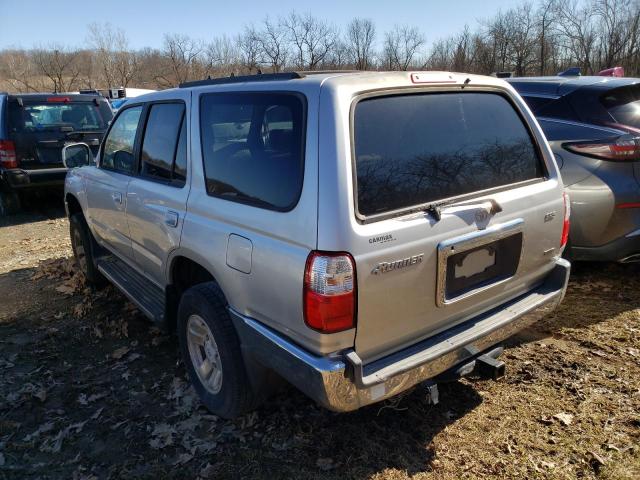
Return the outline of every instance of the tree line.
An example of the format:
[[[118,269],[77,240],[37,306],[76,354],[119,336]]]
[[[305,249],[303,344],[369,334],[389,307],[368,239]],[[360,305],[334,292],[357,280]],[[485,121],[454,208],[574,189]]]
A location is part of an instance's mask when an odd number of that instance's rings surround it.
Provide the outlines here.
[[[36,91],[72,91],[81,88],[135,87],[158,89],[172,87],[189,80],[242,74],[296,70],[354,69],[361,70],[443,70],[484,74],[495,72],[512,72],[518,76],[555,74],[566,68],[576,66],[586,75],[615,66],[623,66],[627,76],[640,76],[640,0],[540,0],[518,4],[448,37],[427,42],[426,33],[415,26],[399,25],[381,33],[371,19],[356,17],[341,27],[312,14],[293,11],[285,16],[274,18],[267,16],[257,23],[248,24],[234,37],[220,36],[205,40],[174,33],[164,34],[161,48],[131,49],[125,32],[108,24],[90,24],[87,33],[87,47],[81,48],[52,44],[30,49],[5,49],[0,51],[0,89],[23,92]]]

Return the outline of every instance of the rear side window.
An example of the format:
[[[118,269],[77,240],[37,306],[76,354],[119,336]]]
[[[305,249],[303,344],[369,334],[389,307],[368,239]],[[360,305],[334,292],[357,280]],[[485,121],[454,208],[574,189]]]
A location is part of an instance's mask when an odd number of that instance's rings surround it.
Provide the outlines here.
[[[186,165],[186,155],[183,155],[186,145],[185,140],[181,134],[183,124],[185,106],[181,103],[162,103],[160,104],[153,104],[150,108],[141,151],[141,175],[147,177],[180,185],[184,184]],[[181,137],[183,145],[179,145]]]
[[[614,123],[630,126],[637,129],[640,128],[640,85],[633,85],[631,86],[614,89],[609,91],[600,97],[600,101],[612,118]]]
[[[201,104],[201,132],[207,192],[211,195],[264,208],[285,211],[294,207],[298,200],[302,187],[304,158],[305,108],[302,97],[295,94],[279,93],[226,93],[204,95]]]
[[[399,95],[371,98],[360,101],[355,107],[353,128],[357,182],[357,207],[361,215],[370,216],[483,190],[542,177],[542,168],[536,147],[523,121],[508,100],[499,94],[487,93],[461,92]]]

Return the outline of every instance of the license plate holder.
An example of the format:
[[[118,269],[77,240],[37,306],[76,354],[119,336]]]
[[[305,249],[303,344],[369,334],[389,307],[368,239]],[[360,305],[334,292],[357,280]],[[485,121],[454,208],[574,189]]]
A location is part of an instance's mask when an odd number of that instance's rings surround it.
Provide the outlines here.
[[[504,223],[491,228],[454,238],[440,243],[438,247],[438,276],[436,302],[441,307],[456,302],[502,283],[515,275],[519,266],[523,242],[522,219]]]

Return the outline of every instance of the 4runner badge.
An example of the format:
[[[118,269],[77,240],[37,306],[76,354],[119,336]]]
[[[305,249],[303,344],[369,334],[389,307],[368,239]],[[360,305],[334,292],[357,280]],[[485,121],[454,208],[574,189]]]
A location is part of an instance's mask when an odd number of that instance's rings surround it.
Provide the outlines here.
[[[389,262],[382,262],[376,265],[372,272],[375,275],[385,273],[421,263],[423,259],[424,255],[423,253],[407,258],[403,259]]]

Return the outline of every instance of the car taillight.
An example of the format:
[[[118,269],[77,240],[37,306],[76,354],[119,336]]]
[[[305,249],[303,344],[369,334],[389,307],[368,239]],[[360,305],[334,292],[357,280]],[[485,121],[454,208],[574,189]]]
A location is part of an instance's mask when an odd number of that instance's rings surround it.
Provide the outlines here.
[[[16,154],[15,145],[13,141],[4,140],[0,140],[0,165],[4,168],[17,168],[18,164]]]
[[[561,238],[561,243],[560,247],[564,247],[568,241],[570,225],[570,199],[567,193],[565,191],[563,194],[564,209],[564,213],[563,226]]]
[[[304,278],[303,298],[305,323],[312,329],[325,333],[332,333],[349,329],[355,327],[356,302],[355,298],[356,292],[355,266],[353,258],[347,253],[319,252],[315,251],[310,253],[306,263]]]
[[[616,205],[616,208],[621,209],[631,209],[640,208],[640,202],[629,202],[625,203],[621,203]]]
[[[605,160],[624,161],[631,161],[640,160],[640,137],[623,136],[618,138],[591,142],[584,142],[566,143],[562,146],[568,151]]]

